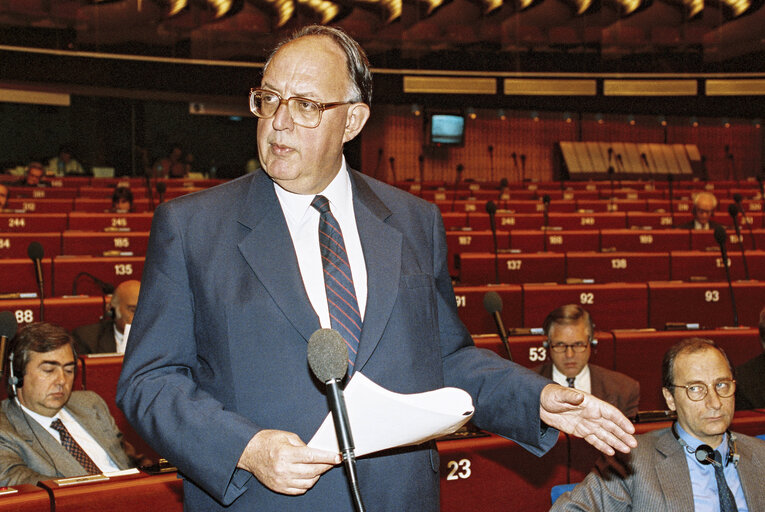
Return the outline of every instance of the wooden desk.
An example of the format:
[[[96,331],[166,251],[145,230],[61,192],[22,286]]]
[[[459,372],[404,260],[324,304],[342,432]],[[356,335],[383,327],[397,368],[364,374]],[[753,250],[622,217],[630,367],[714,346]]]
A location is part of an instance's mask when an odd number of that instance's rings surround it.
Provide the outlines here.
[[[44,256],[49,257],[58,256],[61,252],[61,232],[42,232],[38,233],[24,232],[0,232],[0,258],[28,258],[28,248],[31,242],[39,242],[43,248]]]
[[[37,280],[33,262],[27,257],[23,258],[12,258],[0,259],[0,294],[21,293],[38,293]],[[41,261],[42,265],[43,283],[43,290],[48,295],[54,295],[52,288],[52,258],[43,258]]]
[[[670,257],[668,253],[613,252],[609,253],[591,252],[566,252],[566,278],[589,278],[598,283],[625,282],[646,282],[650,280],[668,280],[670,276]]]
[[[99,213],[69,212],[68,229],[72,230],[89,231],[100,231],[125,229],[131,231],[150,231],[153,216],[153,212],[135,213]]]
[[[7,232],[24,232],[28,233],[51,232],[57,232],[64,231],[67,226],[67,213],[0,213],[0,231]]]
[[[454,288],[458,314],[471,334],[496,333],[496,325],[493,318],[484,308],[483,299],[486,293],[490,291],[496,292],[502,300],[503,308],[500,314],[506,329],[522,326],[522,291],[519,285],[487,285],[485,286],[459,286]]]
[[[500,279],[500,283],[517,284],[532,282],[565,282],[565,256],[561,253],[547,252],[549,253],[505,253],[497,255]],[[461,285],[483,285],[495,282],[495,274],[494,270],[495,256],[490,253],[463,253],[458,256],[459,277]]]
[[[116,286],[124,281],[134,279],[140,281],[145,260],[144,256],[126,256],[108,257],[86,256],[58,256],[53,261],[53,289],[56,295],[67,295],[73,293],[74,280],[79,273],[85,271],[108,283]],[[77,294],[101,295],[102,291],[92,280],[85,276],[81,276],[77,281]]]
[[[17,489],[17,493],[0,495],[0,511],[5,512],[39,512],[52,511],[50,498],[47,492],[42,488],[28,484],[11,486],[10,489]]]
[[[125,256],[145,256],[149,235],[149,231],[111,232],[69,231],[64,231],[61,236],[61,255],[78,255],[107,256],[115,252]]]
[[[62,297],[46,298],[44,302],[45,308],[45,321],[61,326],[70,331],[78,326],[97,322],[99,317],[103,314],[106,303],[104,297],[77,296],[79,297]],[[40,299],[9,299],[0,301],[0,311],[9,311],[13,312],[19,325],[40,321]]]

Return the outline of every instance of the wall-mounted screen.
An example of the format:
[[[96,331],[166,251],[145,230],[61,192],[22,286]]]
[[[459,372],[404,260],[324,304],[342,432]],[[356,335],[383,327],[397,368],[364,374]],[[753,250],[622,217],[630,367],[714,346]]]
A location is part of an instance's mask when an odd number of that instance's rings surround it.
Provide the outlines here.
[[[454,113],[432,113],[429,118],[428,127],[428,142],[432,145],[464,145],[465,119],[463,115]]]

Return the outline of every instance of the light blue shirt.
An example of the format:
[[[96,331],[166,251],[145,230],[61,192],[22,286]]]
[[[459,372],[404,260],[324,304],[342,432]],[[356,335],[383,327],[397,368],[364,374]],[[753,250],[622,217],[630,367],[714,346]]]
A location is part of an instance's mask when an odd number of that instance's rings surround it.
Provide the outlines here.
[[[720,512],[720,505],[714,468],[714,464],[701,464],[694,455],[695,450],[703,443],[685,431],[677,422],[675,427],[679,436],[686,442],[690,450],[684,449],[687,463],[689,469],[694,501],[694,512]],[[739,512],[748,512],[748,509],[736,465],[731,462],[726,464],[729,450],[728,441],[728,436],[726,432],[720,445],[714,449],[720,452],[723,462],[725,479],[734,497]]]

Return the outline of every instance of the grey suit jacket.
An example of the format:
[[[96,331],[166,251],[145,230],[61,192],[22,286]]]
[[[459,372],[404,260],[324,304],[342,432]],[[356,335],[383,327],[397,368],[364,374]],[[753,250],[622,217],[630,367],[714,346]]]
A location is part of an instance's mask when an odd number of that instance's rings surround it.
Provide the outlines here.
[[[622,373],[611,370],[592,364],[588,364],[590,370],[591,388],[591,394],[615,406],[628,418],[633,418],[637,415],[640,396],[640,385],[638,381]],[[549,360],[546,364],[535,367],[535,371],[548,379],[552,378],[553,363]]]
[[[105,353],[111,353],[116,352],[116,342],[114,336],[114,322],[108,318],[100,322],[75,328],[72,332],[73,337],[75,341],[75,347],[78,354]]]
[[[87,474],[82,467],[60,443],[34,420],[26,415],[13,399],[5,399],[0,406],[0,485],[37,484],[38,481],[56,478],[77,476]],[[118,430],[105,402],[100,396],[93,392],[85,391],[74,391],[66,406],[67,410],[105,450],[115,463],[123,470],[131,467],[130,461],[121,446],[122,435]]]
[[[684,451],[668,427],[638,436],[638,446],[630,455],[600,458],[594,469],[572,491],[562,494],[551,508],[551,512],[570,511],[593,511],[616,512],[641,511],[662,512],[688,512],[694,509],[691,480]],[[751,512],[765,510],[765,487],[762,482],[765,471],[765,441],[737,433],[737,453],[741,455],[738,470],[748,508]]]
[[[354,511],[343,467],[334,468],[321,476],[315,486],[301,497],[274,493],[236,465],[248,441],[263,428],[292,431],[307,443],[328,413],[324,386],[313,377],[306,362],[307,340],[321,325],[303,286],[295,251],[272,181],[262,170],[225,184],[163,203],[155,211],[140,294],[118,388],[117,402],[139,434],[176,465],[185,476],[184,495],[186,510],[228,511]],[[447,265],[445,232],[437,206],[351,170],[354,211],[367,269],[368,297],[355,367],[367,377],[394,392],[415,393],[452,385],[469,391],[477,407],[474,424],[510,437],[540,454],[556,443],[558,431],[540,426],[539,393],[549,381],[488,351],[477,349],[458,316]],[[365,456],[357,464],[361,492],[369,511],[436,511],[439,507],[438,454],[433,443]]]

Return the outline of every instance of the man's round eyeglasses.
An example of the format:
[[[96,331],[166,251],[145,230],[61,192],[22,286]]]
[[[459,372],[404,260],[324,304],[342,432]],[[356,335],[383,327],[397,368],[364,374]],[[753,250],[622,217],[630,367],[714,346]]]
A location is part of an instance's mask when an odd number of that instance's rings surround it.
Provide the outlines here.
[[[278,93],[258,88],[252,88],[249,95],[250,110],[255,116],[265,119],[273,117],[282,104],[286,104],[289,113],[294,123],[307,128],[315,128],[320,124],[323,111],[352,103],[350,102],[336,102],[322,103],[302,97],[291,97],[284,100]]]
[[[693,401],[701,401],[708,395],[708,385],[701,383],[695,383],[688,385],[672,385],[673,388],[684,388],[689,399]],[[726,398],[730,397],[734,394],[736,387],[736,380],[722,380],[714,383],[714,388],[717,395],[721,398]]]
[[[551,350],[555,352],[560,353],[566,352],[567,349],[570,348],[575,352],[579,353],[584,352],[587,348],[588,344],[583,342],[576,342],[572,344],[568,344],[561,342],[556,343],[550,343]]]

